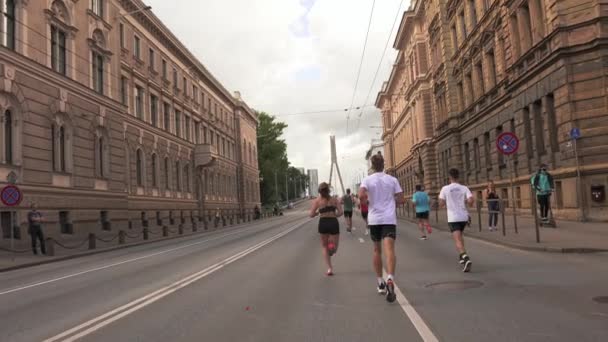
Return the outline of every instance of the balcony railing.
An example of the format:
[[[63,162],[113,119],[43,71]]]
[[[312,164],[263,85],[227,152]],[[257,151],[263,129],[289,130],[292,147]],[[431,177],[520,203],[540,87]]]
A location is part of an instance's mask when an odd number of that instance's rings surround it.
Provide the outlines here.
[[[195,167],[199,167],[199,166],[203,167],[208,166],[216,160],[218,156],[217,151],[215,147],[209,144],[197,144],[195,147],[195,152],[194,156],[195,162]]]

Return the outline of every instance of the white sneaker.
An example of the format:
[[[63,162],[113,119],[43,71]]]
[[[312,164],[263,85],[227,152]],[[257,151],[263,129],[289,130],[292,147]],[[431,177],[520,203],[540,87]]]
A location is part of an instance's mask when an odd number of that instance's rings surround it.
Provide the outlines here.
[[[366,236],[370,234],[370,230],[368,229],[366,229],[365,234]]]

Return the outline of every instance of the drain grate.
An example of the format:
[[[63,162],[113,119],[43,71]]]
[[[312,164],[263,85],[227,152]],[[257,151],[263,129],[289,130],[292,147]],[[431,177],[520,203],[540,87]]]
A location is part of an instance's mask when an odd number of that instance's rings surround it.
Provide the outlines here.
[[[593,300],[594,301],[601,304],[608,304],[608,296],[597,296],[599,297],[594,297]]]
[[[485,283],[478,281],[451,281],[447,282],[442,282],[429,284],[424,287],[441,290],[462,290],[482,287]]]

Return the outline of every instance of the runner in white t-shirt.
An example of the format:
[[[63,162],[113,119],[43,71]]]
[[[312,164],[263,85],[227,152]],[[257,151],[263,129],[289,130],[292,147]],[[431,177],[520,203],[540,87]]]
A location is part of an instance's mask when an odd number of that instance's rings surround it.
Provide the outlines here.
[[[463,266],[463,272],[470,272],[472,263],[465,250],[463,232],[469,221],[469,215],[467,205],[472,206],[475,200],[470,190],[465,186],[459,184],[459,171],[456,169],[449,169],[450,184],[442,188],[439,195],[440,203],[442,207],[447,207],[448,221],[448,225],[453,236],[457,250],[460,254],[459,261]]]
[[[384,160],[381,154],[377,154],[372,157],[372,166],[375,172],[362,181],[359,193],[359,197],[362,202],[368,201],[369,205],[368,214],[368,222],[371,238],[374,243],[374,249],[373,262],[377,278],[378,285],[377,290],[379,294],[386,294],[387,301],[394,302],[396,298],[394,280],[394,276],[396,261],[394,248],[394,244],[396,237],[396,226],[397,222],[396,213],[396,204],[403,204],[405,201],[402,190],[396,178],[384,173]],[[386,257],[386,264],[388,276],[385,283],[383,276],[382,251],[383,247]]]

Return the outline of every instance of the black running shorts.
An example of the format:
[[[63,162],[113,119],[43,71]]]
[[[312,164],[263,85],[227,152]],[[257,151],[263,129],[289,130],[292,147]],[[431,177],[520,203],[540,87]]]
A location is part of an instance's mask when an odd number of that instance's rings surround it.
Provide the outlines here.
[[[427,211],[423,212],[417,212],[416,214],[416,218],[419,219],[428,219],[429,217],[429,212]]]
[[[460,232],[464,231],[466,227],[468,224],[468,222],[449,222],[448,225],[451,232],[460,231]]]
[[[336,235],[340,234],[339,227],[339,222],[337,218],[331,217],[322,217],[321,219],[320,217],[318,229],[319,234],[332,235]]]
[[[347,218],[352,218],[353,216],[353,212],[351,211],[344,211],[344,217]]]
[[[370,235],[373,242],[378,242],[386,238],[392,238],[394,241],[396,238],[396,225],[370,225],[369,227],[370,231]]]

